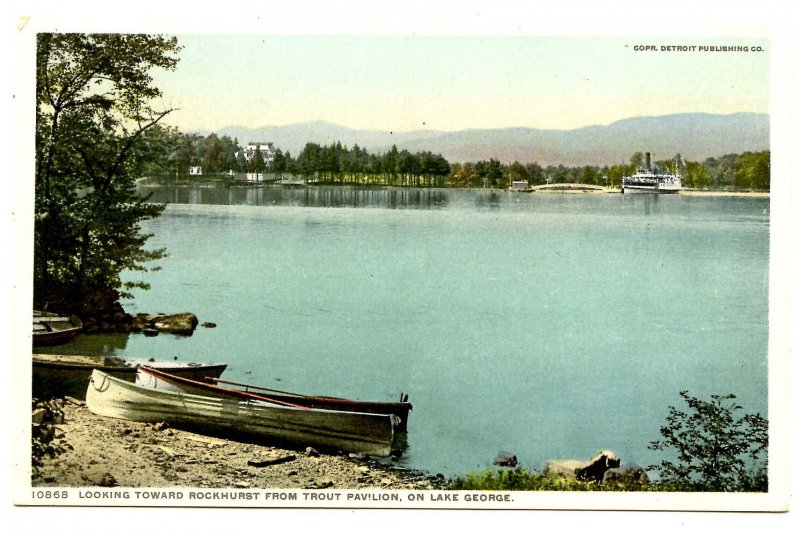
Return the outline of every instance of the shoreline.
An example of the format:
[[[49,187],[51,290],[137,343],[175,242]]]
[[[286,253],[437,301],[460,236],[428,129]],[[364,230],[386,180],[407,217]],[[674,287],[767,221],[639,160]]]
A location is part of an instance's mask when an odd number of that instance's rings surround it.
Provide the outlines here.
[[[328,489],[432,490],[447,488],[444,476],[383,464],[379,461],[352,455],[323,453],[310,448],[301,447],[289,449],[264,443],[247,441],[175,428],[163,423],[144,423],[103,417],[91,413],[82,401],[70,397],[48,401],[63,413],[54,424],[55,434],[49,445],[54,456],[43,455],[39,466],[32,467],[31,486],[38,487],[176,487],[258,489]]]

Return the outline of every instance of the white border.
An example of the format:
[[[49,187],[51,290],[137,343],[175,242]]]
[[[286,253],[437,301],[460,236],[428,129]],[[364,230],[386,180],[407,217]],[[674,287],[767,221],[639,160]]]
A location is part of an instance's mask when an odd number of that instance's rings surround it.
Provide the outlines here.
[[[503,2],[460,4],[456,14],[452,5],[428,4],[421,17],[415,1],[376,10],[375,3],[353,2],[269,7],[260,19],[255,17],[259,9],[251,4],[225,3],[227,14],[210,19],[197,16],[198,8],[181,5],[176,13],[160,7],[147,10],[151,1],[137,2],[136,11],[154,14],[140,19],[129,15],[108,19],[108,2],[97,3],[90,15],[77,13],[74,1],[59,8],[71,10],[71,15],[59,14],[56,6],[26,6],[25,10],[34,16],[16,37],[17,46],[14,95],[16,117],[14,137],[15,195],[10,223],[14,263],[10,301],[13,333],[26,332],[30,306],[25,297],[30,295],[31,249],[32,187],[26,178],[33,175],[33,149],[29,141],[33,136],[33,112],[31,86],[33,75],[31,39],[26,44],[26,31],[52,29],[63,31],[138,31],[180,33],[239,33],[493,35],[580,35],[607,36],[635,35],[728,36],[767,36],[771,39],[772,167],[774,179],[771,198],[770,319],[770,481],[773,488],[767,495],[725,494],[701,494],[541,493],[519,500],[532,508],[641,510],[780,510],[788,507],[790,452],[790,414],[784,411],[791,394],[790,337],[796,330],[796,302],[793,298],[794,251],[798,245],[793,214],[797,197],[789,179],[796,175],[791,156],[797,154],[796,123],[797,36],[793,29],[794,9],[777,2],[708,5],[691,2],[671,2],[658,13],[647,11],[646,32],[642,16],[643,4],[636,2],[615,3],[613,8],[602,4],[569,3],[560,10],[543,10],[542,6],[505,6]],[[16,501],[23,501],[18,492],[30,489],[28,473],[13,462],[29,458],[21,453],[29,442],[28,410],[13,410],[10,419],[16,447],[12,461]],[[24,339],[13,348],[13,384],[19,387],[13,400],[29,400],[30,370],[15,363],[28,363],[27,346]],[[180,506],[197,504],[163,503]]]

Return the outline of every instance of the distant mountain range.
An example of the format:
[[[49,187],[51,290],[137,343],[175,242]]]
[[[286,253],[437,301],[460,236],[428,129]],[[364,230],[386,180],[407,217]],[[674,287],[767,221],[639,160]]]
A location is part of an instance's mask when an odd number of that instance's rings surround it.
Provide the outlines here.
[[[685,159],[697,161],[713,156],[769,149],[770,133],[769,115],[756,113],[713,114],[705,113],[683,113],[660,116],[627,118],[607,125],[595,125],[569,130],[552,130],[529,128],[475,129],[448,132],[434,131],[391,132],[357,129],[321,121],[281,126],[254,128],[230,125],[215,132],[235,138],[242,144],[252,141],[274,142],[275,146],[297,157],[307,142],[329,145],[338,142],[350,147],[356,144],[372,153],[386,152],[393,145],[411,152],[428,151],[440,154],[451,162],[475,161],[496,158],[504,163],[519,161],[524,163],[536,161],[543,165],[558,164],[573,165],[599,165],[627,162],[634,152],[652,152],[657,159],[670,158],[679,152]]]

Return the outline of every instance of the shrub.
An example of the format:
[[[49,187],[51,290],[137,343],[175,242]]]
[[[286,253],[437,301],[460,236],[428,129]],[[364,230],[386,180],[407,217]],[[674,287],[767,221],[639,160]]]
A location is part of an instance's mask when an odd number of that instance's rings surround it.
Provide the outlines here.
[[[687,413],[670,406],[666,425],[659,429],[663,439],[650,443],[651,450],[677,452],[676,460],[662,460],[660,464],[648,466],[648,470],[659,470],[658,490],[681,491],[713,491],[728,492],[735,491],[764,492],[768,491],[767,472],[768,422],[758,414],[747,414],[737,417],[742,407],[734,403],[735,396],[731,394],[725,396],[713,395],[710,401],[704,401],[689,395],[686,390],[679,393],[690,409]]]

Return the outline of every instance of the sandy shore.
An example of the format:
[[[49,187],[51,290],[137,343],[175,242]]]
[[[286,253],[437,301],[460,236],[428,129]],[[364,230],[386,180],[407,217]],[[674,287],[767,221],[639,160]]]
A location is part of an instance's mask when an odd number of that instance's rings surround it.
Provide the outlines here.
[[[770,196],[769,192],[760,192],[742,191],[738,192],[728,191],[711,191],[689,190],[682,190],[678,195],[691,196],[720,197],[762,197],[767,198]]]
[[[372,460],[320,453],[310,448],[286,449],[194,433],[172,428],[165,424],[146,424],[102,417],[92,414],[80,400],[67,399],[55,401],[63,412],[63,422],[56,425],[56,438],[50,443],[58,452],[54,457],[44,456],[41,466],[33,468],[32,486],[125,487],[263,488],[424,489],[442,488],[446,483],[443,477],[384,466]]]

